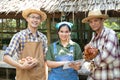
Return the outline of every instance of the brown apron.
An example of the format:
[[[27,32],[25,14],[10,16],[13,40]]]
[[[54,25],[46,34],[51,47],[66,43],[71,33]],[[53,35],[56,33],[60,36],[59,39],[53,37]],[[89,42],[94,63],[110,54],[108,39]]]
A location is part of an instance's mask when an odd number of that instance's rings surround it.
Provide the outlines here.
[[[38,59],[38,65],[35,67],[29,70],[18,69],[17,67],[16,71],[16,80],[46,80],[46,75],[47,77],[46,72],[47,72],[46,69],[47,68],[44,60],[43,50],[42,46],[42,42],[26,42],[23,50],[20,56],[20,59],[24,58],[28,56]]]

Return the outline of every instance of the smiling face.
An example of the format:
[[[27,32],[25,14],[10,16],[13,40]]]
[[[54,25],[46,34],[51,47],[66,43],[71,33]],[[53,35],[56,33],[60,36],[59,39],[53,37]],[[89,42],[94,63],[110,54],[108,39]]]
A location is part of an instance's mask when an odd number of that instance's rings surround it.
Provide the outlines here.
[[[69,40],[70,38],[71,30],[70,32],[69,28],[65,25],[61,27],[60,28],[58,32],[59,37],[61,41],[65,41],[64,42]]]
[[[94,18],[89,20],[89,24],[92,29],[93,30],[97,33],[101,32],[102,28],[103,28],[103,24],[104,20],[99,18]]]
[[[28,27],[31,28],[37,28],[39,25],[41,21],[41,19],[40,15],[33,13],[32,13],[26,18],[28,19],[26,19],[28,23]]]

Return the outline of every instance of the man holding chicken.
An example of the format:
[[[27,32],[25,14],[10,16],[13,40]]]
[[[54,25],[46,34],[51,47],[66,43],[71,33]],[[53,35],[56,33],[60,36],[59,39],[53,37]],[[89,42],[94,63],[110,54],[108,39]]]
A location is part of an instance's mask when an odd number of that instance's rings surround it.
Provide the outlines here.
[[[120,48],[117,36],[115,32],[111,29],[108,28],[103,25],[104,21],[108,18],[108,16],[104,14],[102,14],[100,10],[92,10],[94,11],[89,11],[88,15],[89,16],[85,18],[81,21],[84,23],[88,23],[93,31],[96,31],[93,34],[92,38],[89,44],[86,45],[84,49],[85,49],[84,54],[84,58],[88,61],[93,61],[94,66],[94,70],[92,72],[88,77],[88,80],[120,80]]]

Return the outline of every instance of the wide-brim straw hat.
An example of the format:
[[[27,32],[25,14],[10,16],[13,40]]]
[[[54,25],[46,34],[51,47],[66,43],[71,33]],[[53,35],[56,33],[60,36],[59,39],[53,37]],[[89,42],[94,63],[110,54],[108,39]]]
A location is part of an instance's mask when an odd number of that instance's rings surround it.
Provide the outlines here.
[[[87,23],[90,19],[97,18],[107,19],[108,17],[108,15],[104,14],[102,14],[100,10],[92,10],[94,11],[89,11],[88,16],[89,17],[84,18],[82,21],[82,23]]]
[[[32,13],[35,13],[40,15],[41,19],[41,21],[45,21],[47,17],[46,13],[40,10],[32,9],[25,9],[27,10],[23,10],[22,13],[23,18],[26,19],[28,16],[29,15]]]

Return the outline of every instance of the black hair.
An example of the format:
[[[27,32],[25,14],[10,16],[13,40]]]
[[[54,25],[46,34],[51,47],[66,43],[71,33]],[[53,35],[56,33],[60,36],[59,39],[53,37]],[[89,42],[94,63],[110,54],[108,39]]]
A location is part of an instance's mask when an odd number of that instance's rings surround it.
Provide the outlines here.
[[[71,30],[70,26],[67,25],[67,24],[64,24],[60,25],[60,27],[58,28],[58,32],[59,31],[61,27],[65,26],[67,26],[70,32]]]

